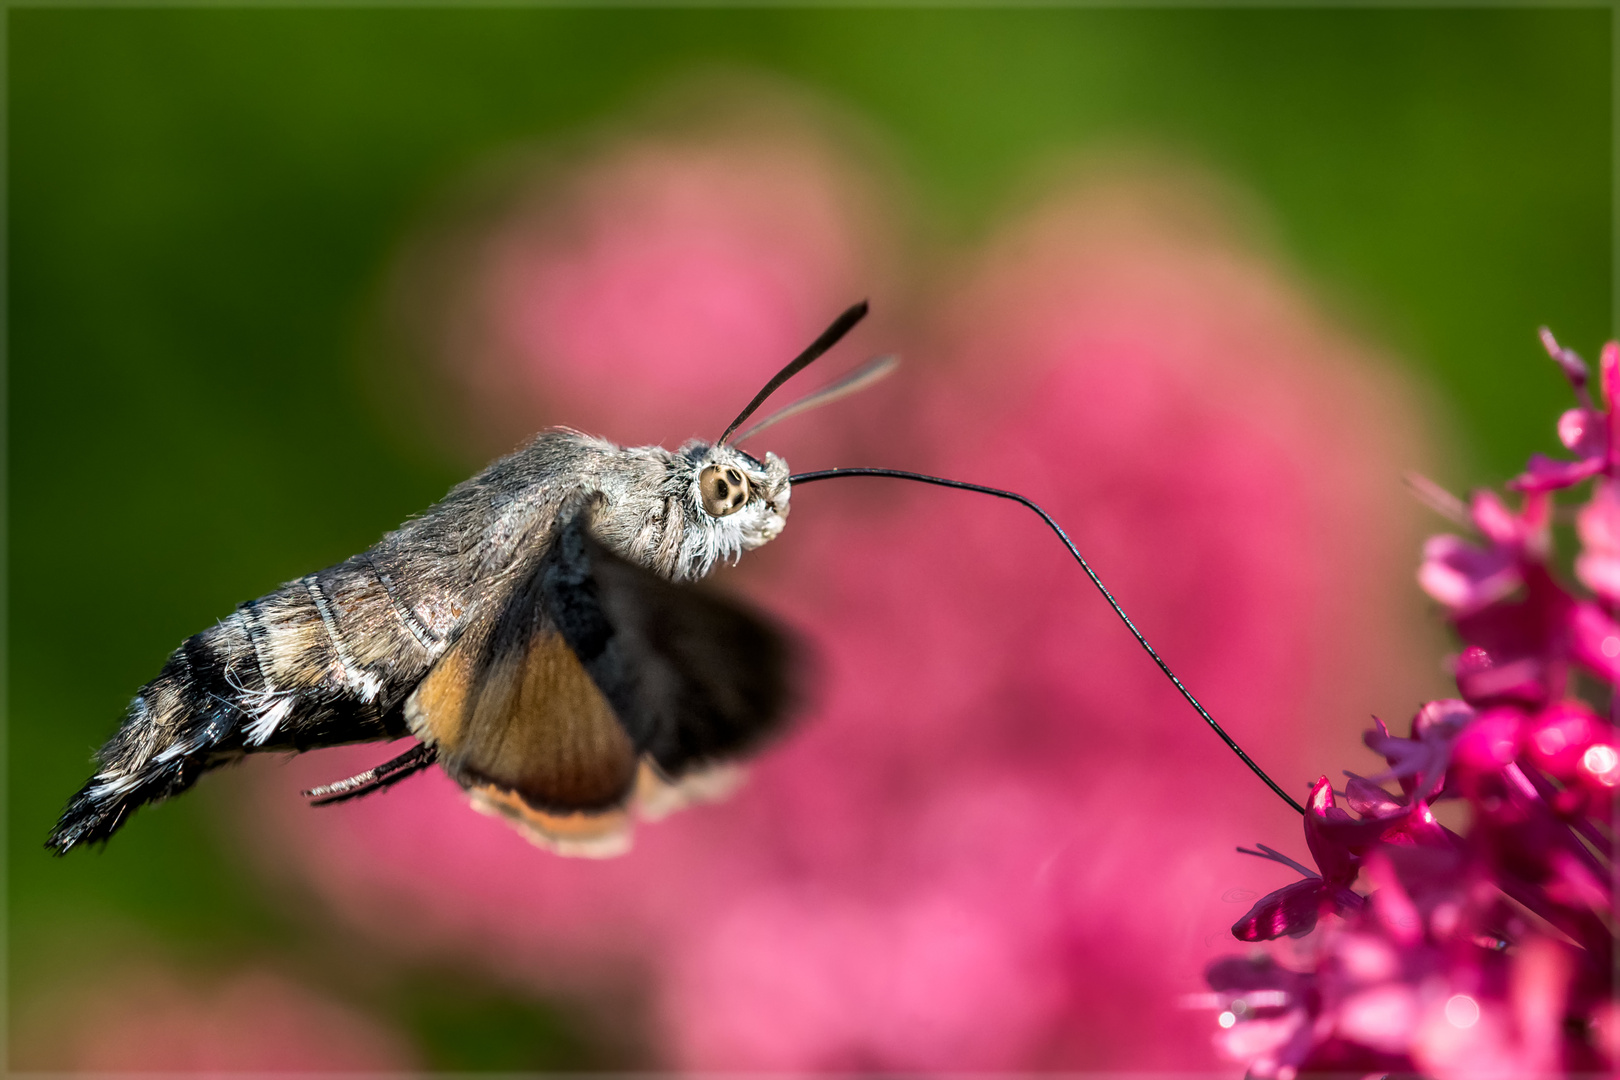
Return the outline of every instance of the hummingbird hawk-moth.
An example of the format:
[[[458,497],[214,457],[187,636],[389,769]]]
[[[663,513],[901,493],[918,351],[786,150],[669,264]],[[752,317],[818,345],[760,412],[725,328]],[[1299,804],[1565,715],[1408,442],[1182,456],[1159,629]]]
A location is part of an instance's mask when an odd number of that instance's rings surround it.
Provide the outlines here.
[[[782,631],[742,605],[691,586],[715,566],[775,539],[789,516],[789,466],[773,453],[757,459],[734,444],[787,415],[846,394],[887,373],[894,360],[883,358],[731,439],[736,428],[781,384],[836,343],[867,312],[864,302],[847,311],[767,385],[716,442],[690,441],[676,450],[624,447],[570,430],[551,430],[452,489],[445,498],[362,553],[248,602],[182,644],[132,701],[119,729],[97,755],[99,769],[69,803],[46,844],[58,853],[111,836],[137,807],[179,794],[210,770],[248,755],[414,736],[410,751],[355,777],[305,793],[319,804],[373,793],[436,763],[467,791],[476,807],[505,817],[533,840],[570,854],[610,854],[624,847],[632,798],[679,796],[780,728],[797,696],[795,651]]]
[[[792,486],[833,478],[886,477],[965,490],[1019,502],[1043,518],[1141,647],[1212,730],[1281,798],[1304,811],[1226,734],[1146,640],[1060,526],[1034,502],[1016,492],[899,470],[853,467],[796,474],[774,453],[757,459],[736,445],[779,420],[854,392],[893,370],[894,357],[880,357],[732,438],[733,433],[785,381],[833,347],[868,311],[865,302],[850,308],[763,387],[715,443],[693,440],[678,448],[624,447],[568,429],[552,429],[462,484],[367,551],[244,604],[214,626],[186,640],[133,700],[119,729],[98,754],[99,769],[68,804],[46,844],[58,853],[110,837],[136,808],[184,792],[205,772],[253,753],[415,737],[412,749],[356,776],[305,793],[317,805],[370,795],[437,763],[468,792],[474,807],[504,817],[533,841],[566,854],[605,855],[625,850],[632,801],[660,810],[723,786],[728,765],[781,727],[798,695],[797,653],[782,630],[742,605],[694,587],[714,566],[773,540],[785,526]]]

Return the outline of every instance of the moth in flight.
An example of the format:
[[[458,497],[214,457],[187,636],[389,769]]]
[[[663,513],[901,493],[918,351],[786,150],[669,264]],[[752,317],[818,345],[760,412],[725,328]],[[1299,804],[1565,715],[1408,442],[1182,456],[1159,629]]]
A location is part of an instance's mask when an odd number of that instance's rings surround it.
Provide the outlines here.
[[[816,341],[771,380],[715,443],[693,440],[673,452],[657,447],[626,448],[569,430],[550,430],[468,480],[367,551],[241,605],[218,624],[187,639],[132,701],[121,726],[97,755],[99,769],[69,803],[46,844],[58,853],[111,836],[138,807],[184,792],[204,773],[252,753],[290,751],[411,736],[419,741],[408,752],[357,776],[306,793],[317,805],[373,793],[436,763],[468,792],[475,807],[504,817],[535,842],[571,854],[614,854],[627,846],[632,802],[670,805],[714,782],[731,762],[781,727],[796,697],[794,650],[782,632],[743,606],[691,586],[718,564],[775,539],[788,517],[791,481],[787,463],[772,453],[758,460],[735,445],[780,419],[855,391],[893,370],[893,358],[881,358],[732,438],[733,433],[782,383],[832,347],[867,313],[864,302],[845,311]]]
[[[736,445],[779,420],[854,392],[892,371],[896,360],[883,356],[731,438],[775,389],[838,342],[867,312],[865,302],[844,311],[814,343],[773,377],[714,444],[695,440],[672,452],[658,447],[625,448],[569,430],[551,430],[464,483],[367,551],[243,605],[217,625],[189,638],[133,700],[120,728],[98,754],[99,769],[69,803],[46,844],[58,853],[111,836],[136,808],[185,791],[205,772],[251,753],[415,737],[411,750],[356,776],[305,793],[318,805],[372,794],[436,763],[468,792],[475,807],[504,817],[535,842],[567,854],[606,855],[625,850],[633,802],[657,811],[724,786],[727,766],[782,726],[796,697],[794,650],[782,632],[742,606],[692,587],[717,564],[772,541],[785,526],[792,486],[834,478],[883,477],[964,490],[1018,502],[1041,517],[1154,663],[1229,749],[1295,811],[1304,811],[1227,735],[1147,641],[1059,525],[1033,501],[1015,492],[889,468],[845,468],[795,474],[774,453],[757,460]]]

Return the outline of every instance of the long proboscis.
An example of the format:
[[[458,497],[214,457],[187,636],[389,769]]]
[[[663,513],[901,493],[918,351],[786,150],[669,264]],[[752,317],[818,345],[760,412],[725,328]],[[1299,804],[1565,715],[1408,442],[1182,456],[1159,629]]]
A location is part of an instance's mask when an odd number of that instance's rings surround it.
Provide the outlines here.
[[[814,342],[777,373],[755,396],[730,424],[715,445],[724,445],[735,430],[751,416],[769,397],[789,379],[824,354],[840,341],[869,311],[868,301],[863,300],[840,314]]]
[[[1016,492],[908,471],[882,468],[837,468],[796,474],[789,479],[794,486],[828,479],[852,477],[885,477],[974,492],[1017,502],[1036,513],[1056,535],[1137,642],[1197,713],[1222,741],[1249,769],[1294,810],[1303,815],[1305,808],[1281,788],[1224,730],[1177,676],[1151,645],[1084,557],[1065,531],[1048,513],[1032,500]]]

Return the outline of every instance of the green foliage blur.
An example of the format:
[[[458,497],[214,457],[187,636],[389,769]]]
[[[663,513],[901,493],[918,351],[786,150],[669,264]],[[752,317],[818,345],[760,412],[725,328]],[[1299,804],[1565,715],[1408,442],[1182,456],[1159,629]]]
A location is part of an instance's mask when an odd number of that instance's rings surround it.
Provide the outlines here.
[[[223,782],[142,815],[104,851],[51,860],[40,843],[130,697],[181,639],[282,581],[353,554],[477,465],[404,437],[359,372],[382,280],[399,240],[464,170],[506,147],[585,131],[685,73],[715,67],[761,72],[827,98],[885,137],[932,226],[964,241],[979,236],[1036,164],[1056,153],[1156,146],[1205,166],[1254,196],[1272,220],[1275,243],[1337,317],[1412,366],[1450,415],[1458,487],[1505,477],[1531,450],[1556,450],[1551,423],[1568,393],[1533,337],[1543,322],[1589,357],[1611,328],[1611,14],[1607,9],[1447,10],[75,10],[9,11],[7,823],[8,974],[14,1034],[39,996],[93,980],[105,966],[136,955],[204,969],[260,959],[404,1030],[427,1065],[448,1069],[587,1068],[647,1061],[590,1035],[560,1003],[536,1002],[473,971],[436,971],[358,951],[331,965],[336,931],[274,887],[221,823]]]

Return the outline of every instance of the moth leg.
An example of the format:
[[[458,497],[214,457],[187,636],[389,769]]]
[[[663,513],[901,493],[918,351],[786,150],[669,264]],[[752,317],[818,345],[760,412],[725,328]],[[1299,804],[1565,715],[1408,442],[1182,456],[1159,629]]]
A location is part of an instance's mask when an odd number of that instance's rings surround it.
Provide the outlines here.
[[[302,792],[312,806],[324,806],[371,794],[384,789],[434,764],[437,759],[437,749],[428,743],[420,743],[395,758],[349,778]]]

